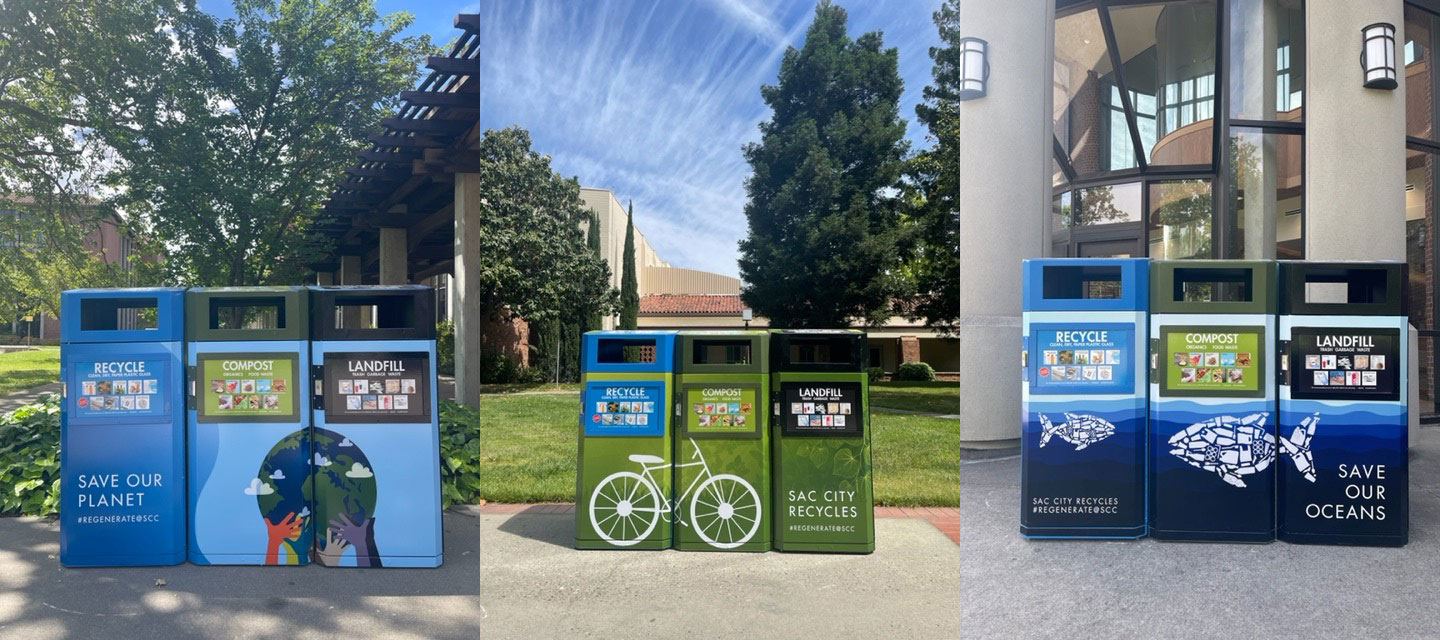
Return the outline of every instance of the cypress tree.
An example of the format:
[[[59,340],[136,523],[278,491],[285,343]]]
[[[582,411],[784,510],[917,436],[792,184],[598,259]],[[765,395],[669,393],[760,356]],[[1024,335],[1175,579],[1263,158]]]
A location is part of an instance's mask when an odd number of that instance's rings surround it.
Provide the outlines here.
[[[635,248],[633,218],[633,199],[629,204],[624,250],[621,287],[620,296],[621,300],[620,329],[636,329],[638,325],[639,300],[635,258]]]
[[[589,223],[587,233],[587,245],[592,254],[598,259],[602,259],[600,228],[600,219],[598,214],[592,212],[589,216]],[[586,312],[582,332],[599,330],[603,328],[603,318],[597,309]]]

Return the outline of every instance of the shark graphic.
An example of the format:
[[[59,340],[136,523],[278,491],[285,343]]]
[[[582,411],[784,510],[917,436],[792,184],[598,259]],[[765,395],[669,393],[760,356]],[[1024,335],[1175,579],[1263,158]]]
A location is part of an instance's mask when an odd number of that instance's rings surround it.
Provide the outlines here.
[[[1039,416],[1042,428],[1042,435],[1039,446],[1044,447],[1053,436],[1059,436],[1061,440],[1076,445],[1075,451],[1081,450],[1114,434],[1115,428],[1113,424],[1101,418],[1091,415],[1080,415],[1064,412],[1065,422],[1055,426],[1042,412]]]
[[[1268,411],[1242,417],[1220,416],[1198,422],[1176,433],[1169,439],[1170,453],[1197,468],[1217,473],[1225,482],[1238,488],[1247,487],[1241,477],[1265,470],[1274,459],[1275,447],[1265,429]]]

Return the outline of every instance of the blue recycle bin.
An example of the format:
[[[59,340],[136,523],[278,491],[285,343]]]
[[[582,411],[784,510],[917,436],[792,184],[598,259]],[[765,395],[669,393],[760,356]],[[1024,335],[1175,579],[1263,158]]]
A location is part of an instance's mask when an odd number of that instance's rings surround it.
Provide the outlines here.
[[[1274,343],[1276,296],[1274,261],[1184,260],[1151,263],[1151,509],[1150,536],[1165,540],[1269,542],[1275,538],[1275,468],[1277,463]]]
[[[65,567],[175,565],[184,562],[186,526],[183,401],[183,288],[147,289],[82,289],[62,292],[61,368],[65,391],[61,412],[61,452],[60,561]]]
[[[1137,538],[1146,535],[1146,458],[1147,382],[1144,376],[1147,350],[1148,261],[1144,259],[1037,259],[1024,262],[1022,469],[1021,534],[1036,538]]]
[[[443,561],[435,326],[435,292],[430,286],[311,287],[311,360],[314,364],[314,427],[312,432],[316,562],[329,566],[360,567],[439,567]],[[343,319],[363,316],[343,313],[344,308],[369,308],[372,321],[361,326],[345,326]]]
[[[189,560],[200,565],[297,565],[309,563],[312,541],[311,429],[308,291],[303,287],[192,288],[186,293],[189,382],[188,450],[190,522]]]
[[[1398,262],[1285,262],[1280,263],[1279,351],[1283,360],[1279,390],[1278,537],[1287,542],[1400,546],[1408,541],[1408,320],[1406,316],[1406,264]]]

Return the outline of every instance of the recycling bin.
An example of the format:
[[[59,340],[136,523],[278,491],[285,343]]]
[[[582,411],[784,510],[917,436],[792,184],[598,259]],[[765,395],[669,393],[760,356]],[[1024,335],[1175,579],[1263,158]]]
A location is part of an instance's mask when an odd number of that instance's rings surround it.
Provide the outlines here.
[[[1281,365],[1278,405],[1278,537],[1288,542],[1390,546],[1403,546],[1408,540],[1408,321],[1406,311],[1406,264],[1398,262],[1284,262],[1280,263],[1279,349]]]
[[[188,451],[190,523],[189,561],[203,565],[296,565],[309,563],[312,538],[311,426],[308,291],[303,287],[191,288],[186,295],[186,323],[188,375]]]
[[[152,288],[144,289],[76,289],[61,293],[61,366],[64,390],[61,411],[60,563],[69,567],[172,565],[183,563],[186,555],[185,446],[183,391],[183,288]]]
[[[310,287],[313,428],[311,433],[315,560],[326,566],[365,567],[439,567],[443,560],[435,327],[435,291],[427,286]],[[346,319],[370,318],[365,324],[346,325]],[[345,313],[345,309],[370,309],[370,314]]]
[[[1023,332],[1021,534],[1035,538],[1138,538],[1147,534],[1147,381],[1149,268],[1147,259],[1036,259],[1023,262]]]
[[[771,457],[767,415],[769,383],[769,334],[764,331],[683,331],[678,335],[677,418],[674,459],[675,513],[675,548],[682,550],[768,551],[772,544],[770,525],[770,489]]]
[[[873,553],[875,541],[867,367],[868,353],[865,333],[854,330],[774,330],[771,335],[771,375],[774,516],[774,548],[781,551]]]
[[[673,436],[670,420],[675,378],[675,331],[597,331],[584,334],[582,341],[582,395],[577,472],[576,547],[580,549],[664,549],[672,547],[672,473]]]
[[[1151,262],[1151,283],[1151,519],[1150,534],[1157,539],[1268,542],[1275,538],[1275,357],[1276,268],[1274,261],[1185,260]]]

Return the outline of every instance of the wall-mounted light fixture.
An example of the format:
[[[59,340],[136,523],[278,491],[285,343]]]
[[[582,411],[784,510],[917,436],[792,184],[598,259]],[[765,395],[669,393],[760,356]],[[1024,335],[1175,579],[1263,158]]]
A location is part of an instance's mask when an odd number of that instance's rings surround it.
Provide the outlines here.
[[[963,101],[981,98],[986,95],[986,84],[989,76],[988,43],[983,39],[971,37],[964,37],[959,40],[960,58],[960,67],[959,100]]]
[[[748,308],[744,308],[742,311],[742,319],[744,322],[745,328],[749,329],[749,325],[753,318],[753,314],[752,309]]]
[[[1362,29],[1363,45],[1360,59],[1365,81],[1363,86],[1367,88],[1393,90],[1398,87],[1396,68],[1396,42],[1394,25],[1387,23],[1375,23]]]

